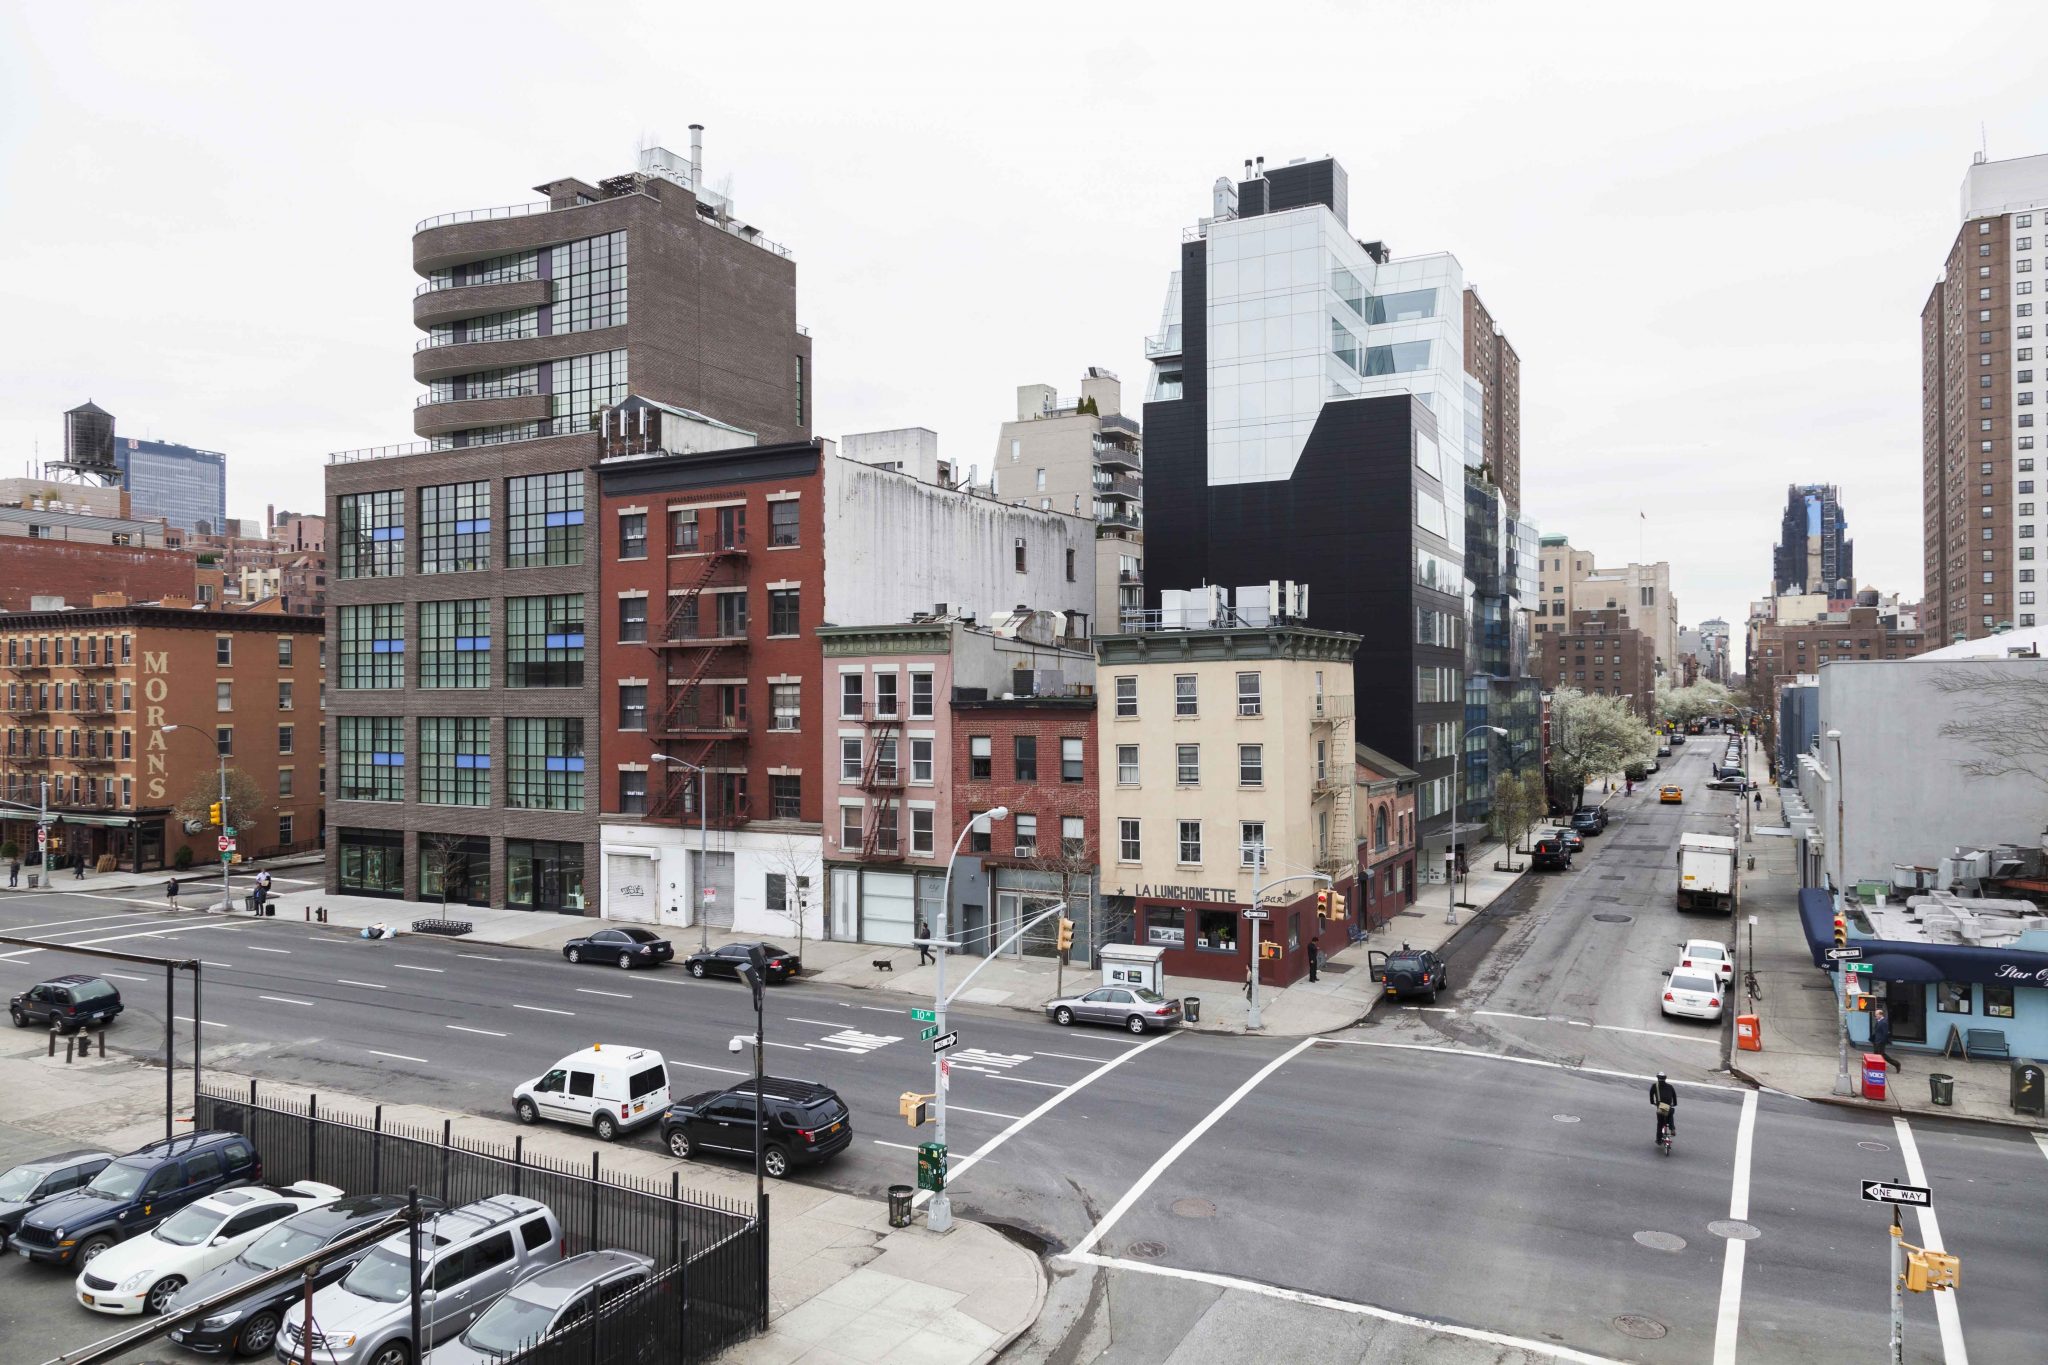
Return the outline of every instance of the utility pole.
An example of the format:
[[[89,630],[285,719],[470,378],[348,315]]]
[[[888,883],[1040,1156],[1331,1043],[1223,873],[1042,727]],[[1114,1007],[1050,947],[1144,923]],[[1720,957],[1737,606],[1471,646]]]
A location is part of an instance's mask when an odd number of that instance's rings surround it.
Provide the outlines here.
[[[1827,736],[1834,744],[1836,761],[1831,775],[1836,795],[1837,819],[1833,834],[1836,857],[1836,912],[1846,918],[1848,906],[1846,876],[1844,776],[1840,730],[1828,731]],[[1838,1015],[1838,1072],[1833,1089],[1835,1095],[1851,1096],[1856,1093],[1848,1068],[1848,1044],[1847,969],[1840,963],[1836,963],[1836,1000]]]
[[[1251,930],[1247,1030],[1258,1031],[1262,1026],[1260,992],[1261,933],[1263,918],[1254,917],[1249,920]],[[1263,839],[1254,848],[1254,880],[1252,907],[1255,912],[1263,912],[1265,849]]]
[[[1904,1278],[1902,1228],[1899,1206],[1893,1205],[1889,1241],[1890,1296],[1890,1324],[1889,1359],[1892,1365],[1903,1365],[1904,1307]]]
[[[1007,807],[997,806],[986,811],[971,814],[960,834],[946,866],[934,935],[937,949],[934,1024],[937,1037],[943,1038],[947,1030],[945,975],[948,955],[952,946],[950,916],[950,883],[954,865],[966,840],[980,822],[986,821],[989,828],[1008,818],[1010,813]],[[948,1065],[943,1050],[933,1053],[935,1142],[943,1151],[946,1142],[947,1094]],[[950,1199],[942,1183],[927,1207],[927,1228],[934,1232],[945,1232],[951,1227]]]

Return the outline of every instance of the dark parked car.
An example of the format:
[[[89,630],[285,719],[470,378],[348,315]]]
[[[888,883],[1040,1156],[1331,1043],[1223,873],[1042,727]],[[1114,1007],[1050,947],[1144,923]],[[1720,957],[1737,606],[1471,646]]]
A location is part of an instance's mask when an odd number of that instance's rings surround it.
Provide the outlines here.
[[[349,1233],[368,1227],[406,1207],[404,1197],[374,1194],[350,1197],[297,1214],[273,1226],[232,1260],[197,1277],[175,1296],[168,1311],[175,1312],[227,1293],[271,1270],[307,1255]],[[269,1355],[285,1314],[302,1304],[305,1282],[301,1279],[254,1293],[168,1335],[174,1343],[198,1354]],[[312,1283],[316,1291],[340,1279],[370,1250],[365,1247],[323,1262]],[[422,1196],[421,1208],[439,1213],[447,1207],[441,1200]]]
[[[1415,950],[1405,947],[1391,954],[1374,951],[1367,954],[1372,980],[1383,982],[1386,995],[1398,999],[1421,994],[1433,1005],[1440,991],[1448,989],[1447,969],[1442,959],[1431,950]]]
[[[1687,743],[1687,737],[1684,731],[1675,731],[1670,737],[1670,743],[1674,746],[1682,746]]]
[[[1545,836],[1554,836],[1562,842],[1570,853],[1577,854],[1584,851],[1585,845],[1583,835],[1568,826],[1560,826],[1542,831]]]
[[[758,945],[766,959],[765,977],[769,984],[781,983],[802,970],[798,956],[772,944],[763,942],[757,944],[743,942],[730,944],[705,952],[694,953],[686,959],[684,965],[693,977],[703,978],[708,975],[719,975],[739,979],[739,965],[747,961],[751,950]]]
[[[1603,808],[1595,807],[1584,807],[1573,813],[1570,822],[1570,827],[1582,835],[1597,835],[1603,832],[1607,824],[1607,817]]]
[[[673,959],[674,949],[670,942],[649,930],[636,927],[607,927],[568,941],[563,946],[563,954],[570,963],[589,961],[615,965],[622,969],[655,965]]]
[[[820,1163],[846,1148],[853,1138],[849,1111],[834,1090],[815,1082],[768,1077],[762,1088],[763,1168],[770,1177],[784,1178],[794,1166]],[[702,1092],[672,1103],[661,1122],[662,1142],[675,1157],[688,1158],[706,1150],[752,1158],[755,1146],[756,1097],[752,1079],[728,1089]]]
[[[74,1191],[88,1184],[113,1157],[111,1153],[82,1149],[38,1159],[18,1165],[0,1174],[0,1249],[5,1249],[8,1238],[26,1213],[35,1206],[59,1195]]]
[[[10,999],[9,1012],[16,1027],[56,1024],[66,1034],[84,1025],[109,1023],[124,1007],[117,988],[103,978],[85,975],[65,975],[41,983]]]
[[[231,1132],[203,1131],[153,1142],[105,1165],[85,1187],[39,1204],[24,1216],[10,1241],[14,1250],[27,1259],[59,1265],[87,1264],[111,1246],[149,1230],[185,1206],[219,1189],[261,1181],[262,1161],[250,1139]]]
[[[1553,831],[1537,838],[1532,845],[1531,860],[1533,867],[1539,870],[1570,870],[1572,851],[1558,834]]]

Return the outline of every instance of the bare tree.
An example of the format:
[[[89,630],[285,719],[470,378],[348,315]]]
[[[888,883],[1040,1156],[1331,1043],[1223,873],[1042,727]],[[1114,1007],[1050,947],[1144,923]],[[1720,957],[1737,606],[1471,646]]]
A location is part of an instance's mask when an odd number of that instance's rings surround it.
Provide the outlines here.
[[[447,833],[428,833],[421,836],[422,847],[438,859],[438,877],[443,920],[447,917],[451,880],[460,879],[466,883],[469,870],[470,857],[466,837]]]
[[[1042,851],[1028,862],[1033,869],[1059,876],[1060,881],[1059,900],[1066,906],[1065,917],[1076,921],[1089,935],[1089,943],[1094,941],[1093,891],[1098,870],[1095,860],[1089,855],[1085,840],[1072,840],[1056,837],[1050,840],[1041,838],[1037,847]],[[1064,968],[1071,953],[1057,951],[1056,994],[1063,994]],[[1085,905],[1092,913],[1084,916],[1075,913],[1076,886],[1084,889]],[[1056,943],[1057,923],[1052,926]]]
[[[775,911],[793,924],[796,932],[798,958],[803,956],[807,929],[806,920],[809,906],[818,903],[820,889],[813,881],[821,869],[819,836],[793,830],[780,834],[762,858],[768,875],[784,877],[784,909]]]
[[[1957,765],[1969,776],[1981,778],[2022,777],[2048,791],[2048,686],[2031,675],[1985,669],[1941,668],[1932,675],[1935,690],[1956,700],[1954,718],[1941,725],[1941,736],[1970,746],[1977,754]]]
[[[263,790],[255,780],[239,768],[229,767],[226,772],[226,785],[229,805],[225,818],[252,850],[257,846],[252,834],[261,827],[270,809],[270,804]],[[210,768],[194,772],[185,792],[172,809],[183,821],[204,823],[212,805],[220,799],[220,778],[217,769]]]

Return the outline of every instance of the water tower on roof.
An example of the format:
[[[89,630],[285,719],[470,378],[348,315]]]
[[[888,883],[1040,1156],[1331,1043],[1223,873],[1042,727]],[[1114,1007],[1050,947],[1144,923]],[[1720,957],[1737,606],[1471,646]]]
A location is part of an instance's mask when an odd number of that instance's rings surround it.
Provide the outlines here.
[[[103,486],[119,486],[123,479],[115,458],[115,417],[89,400],[63,414],[65,442],[64,459],[44,462],[44,478]]]

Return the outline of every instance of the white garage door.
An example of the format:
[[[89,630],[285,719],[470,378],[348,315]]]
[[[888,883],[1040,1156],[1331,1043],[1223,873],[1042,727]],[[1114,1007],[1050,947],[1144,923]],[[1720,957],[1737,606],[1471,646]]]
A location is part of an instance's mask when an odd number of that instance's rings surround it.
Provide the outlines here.
[[[604,908],[607,918],[631,922],[651,923],[657,918],[659,899],[653,859],[645,855],[613,853],[607,856]]]

